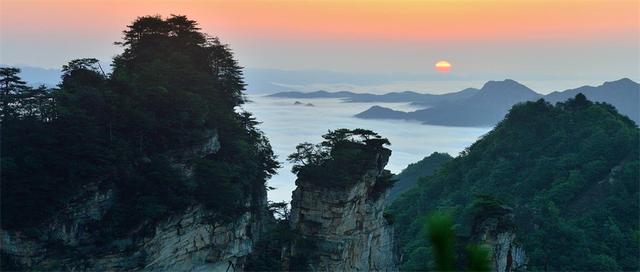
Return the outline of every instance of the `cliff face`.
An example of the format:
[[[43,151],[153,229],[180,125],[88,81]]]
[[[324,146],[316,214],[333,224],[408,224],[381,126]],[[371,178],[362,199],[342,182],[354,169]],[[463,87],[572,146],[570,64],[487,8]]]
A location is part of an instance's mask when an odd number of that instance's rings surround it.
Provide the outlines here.
[[[113,186],[104,182],[97,182],[86,186],[76,198],[50,222],[37,229],[37,235],[27,235],[22,231],[2,231],[2,254],[18,266],[36,270],[89,270],[98,271],[113,270],[194,271],[233,271],[242,270],[246,256],[251,253],[253,244],[258,238],[264,224],[267,201],[266,192],[254,201],[247,199],[245,203],[258,203],[258,207],[253,207],[230,222],[211,222],[212,214],[200,206],[194,206],[154,224],[152,229],[140,232],[135,230],[129,235],[124,235],[116,240],[103,241],[88,230],[96,227],[114,204],[116,196]],[[211,137],[198,147],[191,147],[183,153],[186,157],[201,156],[217,152],[220,146],[214,132]],[[190,165],[176,159],[176,165],[182,168],[187,176],[191,174]]]
[[[513,214],[511,209],[507,207],[501,207],[493,215],[478,219],[474,223],[472,237],[473,240],[483,243],[489,247],[493,270],[499,272],[522,271],[526,271],[528,260],[523,245],[518,242],[516,238],[516,227],[513,222]]]
[[[363,176],[350,188],[343,189],[329,188],[318,185],[320,181],[307,181],[298,179],[297,183],[298,187],[293,193],[291,205],[291,227],[295,233],[314,244],[308,263],[309,269],[317,271],[388,271],[397,270],[394,249],[393,228],[384,217],[385,202],[388,195],[388,188],[381,192],[376,191],[376,182],[385,172],[384,168],[390,155],[390,151],[386,149],[376,155],[377,168],[367,170]],[[292,251],[293,256],[301,254],[294,244]]]

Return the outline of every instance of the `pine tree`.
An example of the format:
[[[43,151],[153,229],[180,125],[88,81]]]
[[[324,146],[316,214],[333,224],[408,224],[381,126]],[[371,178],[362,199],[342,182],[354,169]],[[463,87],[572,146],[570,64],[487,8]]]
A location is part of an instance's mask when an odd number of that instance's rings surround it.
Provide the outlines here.
[[[24,92],[27,88],[26,83],[17,75],[21,72],[19,68],[9,67],[0,68],[0,97],[1,101],[0,105],[3,107],[0,110],[2,115],[0,116],[2,120],[9,118],[16,112],[12,108],[12,104],[14,104],[17,96]]]

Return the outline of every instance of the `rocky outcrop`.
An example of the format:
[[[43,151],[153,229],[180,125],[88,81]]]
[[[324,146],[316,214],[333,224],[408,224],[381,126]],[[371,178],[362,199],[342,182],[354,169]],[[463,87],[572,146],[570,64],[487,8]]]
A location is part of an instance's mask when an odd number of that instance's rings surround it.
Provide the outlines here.
[[[107,213],[114,205],[116,196],[113,186],[106,182],[98,181],[84,187],[53,220],[27,235],[26,231],[1,231],[3,261],[8,260],[15,262],[15,266],[35,270],[78,270],[101,271],[143,270],[152,271],[237,271],[242,270],[247,255],[251,253],[254,244],[263,228],[267,203],[266,193],[246,200],[247,206],[256,205],[233,220],[224,222],[213,220],[213,214],[199,206],[194,206],[156,223],[144,230],[134,230],[118,239],[105,241],[96,235],[95,230]],[[184,152],[196,156],[200,156],[213,153],[220,149],[216,134],[212,133],[199,147],[190,147]],[[176,166],[182,167],[186,176],[190,174],[190,166],[181,159],[175,159]]]
[[[518,242],[516,235],[516,227],[513,221],[513,215],[511,207],[501,206],[493,209],[489,215],[478,217],[475,220],[472,232],[472,239],[483,243],[489,247],[490,251],[492,266],[495,271],[499,272],[522,271],[526,271],[528,262],[523,245]]]
[[[306,252],[309,256],[307,267],[315,271],[390,271],[397,270],[394,249],[393,228],[384,217],[385,202],[388,194],[388,188],[383,188],[381,193],[376,185],[380,178],[389,173],[384,169],[391,151],[385,149],[376,154],[377,167],[366,171],[362,177],[349,188],[330,188],[318,185],[323,181],[316,181],[297,179],[298,188],[293,192],[291,207],[291,228],[300,238],[312,243],[312,252]],[[291,256],[301,255],[304,250],[294,244],[291,250]]]
[[[242,269],[245,257],[251,252],[254,239],[250,230],[258,228],[256,218],[248,211],[235,221],[223,224],[207,222],[207,213],[197,206],[180,215],[173,217],[157,225],[154,234],[136,241],[133,237],[113,242],[115,250],[96,254],[78,255],[68,251],[80,250],[88,252],[99,249],[92,246],[86,245],[79,247],[61,240],[45,239],[41,240],[29,238],[22,234],[3,231],[2,236],[3,253],[8,255],[19,264],[30,268],[39,269],[51,268],[69,270],[113,271],[128,270],[173,271],[236,271]],[[58,243],[64,250],[52,249],[52,243]],[[75,225],[81,229],[84,225]],[[63,232],[57,235],[64,236]]]

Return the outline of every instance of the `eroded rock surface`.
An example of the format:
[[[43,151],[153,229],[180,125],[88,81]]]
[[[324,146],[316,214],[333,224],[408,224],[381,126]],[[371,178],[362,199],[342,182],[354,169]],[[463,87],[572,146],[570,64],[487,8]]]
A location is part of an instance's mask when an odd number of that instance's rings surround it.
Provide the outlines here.
[[[369,169],[351,188],[329,188],[317,185],[319,181],[307,181],[298,179],[297,187],[292,196],[291,226],[294,232],[313,243],[315,250],[310,256],[309,269],[317,271],[392,271],[397,270],[394,250],[393,227],[384,217],[384,209],[388,191],[385,187],[383,192],[376,191],[376,182],[385,173],[384,169],[391,151],[377,153],[377,168]],[[292,255],[298,254],[294,245]]]
[[[142,270],[151,271],[241,271],[247,255],[251,253],[253,245],[263,228],[267,207],[266,191],[254,199],[246,199],[248,210],[233,220],[227,221],[214,220],[214,214],[200,206],[194,206],[156,223],[144,230],[132,230],[117,240],[96,237],[95,229],[99,229],[101,221],[116,202],[113,184],[103,181],[96,181],[85,186],[53,220],[30,233],[26,231],[1,231],[3,261],[10,260],[17,266],[32,270],[118,271]],[[175,160],[176,165],[182,168],[185,175],[190,175],[190,165],[184,159],[215,153],[220,147],[216,133],[212,132],[202,144],[189,146]]]

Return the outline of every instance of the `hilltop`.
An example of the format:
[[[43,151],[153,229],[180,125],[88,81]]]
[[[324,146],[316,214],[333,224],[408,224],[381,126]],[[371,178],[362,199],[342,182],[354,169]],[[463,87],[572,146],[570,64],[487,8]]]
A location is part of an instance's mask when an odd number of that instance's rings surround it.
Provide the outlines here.
[[[637,235],[640,209],[638,205],[640,163],[638,150],[640,135],[637,125],[610,105],[588,101],[584,95],[578,94],[575,98],[553,105],[543,100],[515,105],[496,127],[431,176],[420,179],[416,186],[399,197],[392,205],[390,211],[402,228],[396,228],[401,254],[405,257],[401,268],[409,270],[423,269],[430,258],[428,242],[423,236],[416,236],[423,227],[423,217],[435,211],[447,211],[453,215],[457,225],[456,234],[461,237],[474,236],[474,218],[490,218],[497,209],[476,210],[478,201],[500,208],[505,217],[513,221],[515,233],[508,234],[528,255],[528,270],[639,270]]]

